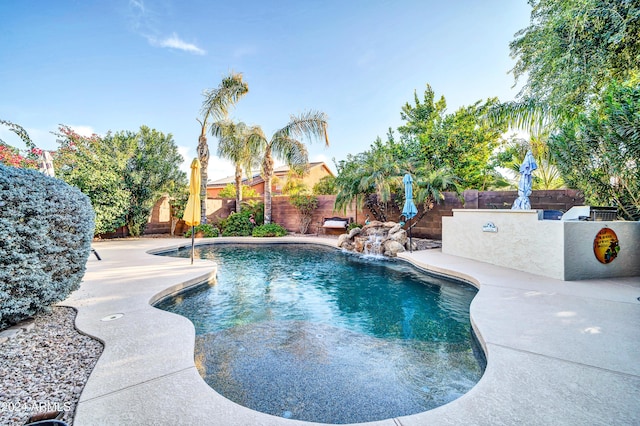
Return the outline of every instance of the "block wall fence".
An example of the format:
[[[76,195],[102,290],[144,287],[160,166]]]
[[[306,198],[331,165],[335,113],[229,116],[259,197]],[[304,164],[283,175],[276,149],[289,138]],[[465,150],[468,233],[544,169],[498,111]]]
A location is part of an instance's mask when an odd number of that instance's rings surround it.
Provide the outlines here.
[[[413,236],[421,238],[442,239],[442,216],[453,216],[452,209],[510,209],[517,196],[517,191],[485,191],[467,190],[458,196],[454,193],[444,193],[445,199],[426,214],[412,230]],[[564,189],[566,190],[534,190],[530,198],[532,209],[556,210],[565,211],[574,206],[584,204],[584,195],[578,190]],[[373,221],[373,215],[366,209],[357,212],[352,208],[345,212],[333,211],[335,196],[331,195],[318,196],[318,207],[315,211],[307,233],[325,233],[320,227],[324,218],[336,216],[350,218],[362,224],[368,214]],[[296,210],[289,202],[289,196],[273,196],[272,201],[272,222],[280,224],[291,232],[299,232],[298,215]],[[155,206],[144,234],[170,234],[170,222],[167,199],[162,198]],[[235,208],[235,199],[208,199],[208,221],[214,223],[221,218],[227,217]],[[388,216],[389,220],[397,222],[401,220],[401,211],[393,209]],[[121,229],[116,233],[104,235],[105,238],[126,236],[126,230]],[[181,220],[176,229],[176,234],[181,235],[186,229]],[[340,230],[327,230],[326,234],[337,234]],[[422,206],[418,206],[418,217],[422,211]],[[262,202],[262,197],[256,199]]]

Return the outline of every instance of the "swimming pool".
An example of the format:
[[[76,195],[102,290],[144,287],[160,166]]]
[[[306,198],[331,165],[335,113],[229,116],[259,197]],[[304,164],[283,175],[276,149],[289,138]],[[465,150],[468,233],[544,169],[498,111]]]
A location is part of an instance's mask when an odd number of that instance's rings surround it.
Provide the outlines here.
[[[273,244],[256,246],[243,244],[217,244],[197,248],[197,256],[218,262],[218,281],[213,287],[202,286],[160,301],[155,306],[188,317],[196,327],[196,365],[201,375],[211,387],[232,401],[256,410],[282,417],[336,424],[371,421],[417,413],[445,404],[466,393],[481,377],[485,365],[481,351],[475,346],[469,321],[469,305],[477,290],[469,285],[431,276],[401,261],[365,258],[322,246],[303,244]],[[166,255],[189,257],[189,250],[177,250]]]

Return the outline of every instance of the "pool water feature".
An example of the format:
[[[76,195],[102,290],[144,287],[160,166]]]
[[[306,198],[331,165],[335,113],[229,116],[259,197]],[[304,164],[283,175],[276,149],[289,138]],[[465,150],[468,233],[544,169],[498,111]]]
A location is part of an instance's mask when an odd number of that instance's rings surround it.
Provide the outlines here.
[[[190,318],[196,329],[195,364],[205,381],[215,390],[230,400],[255,410],[287,418],[335,424],[366,422],[419,413],[447,403],[461,396],[477,383],[485,369],[482,352],[475,343],[469,321],[469,305],[477,291],[469,285],[429,275],[402,261],[368,258],[317,245],[303,244],[281,244],[255,245],[226,243],[197,247],[195,255],[218,263],[217,283],[210,287],[206,285],[163,299],[155,306]],[[176,250],[166,255],[189,257],[189,250]]]

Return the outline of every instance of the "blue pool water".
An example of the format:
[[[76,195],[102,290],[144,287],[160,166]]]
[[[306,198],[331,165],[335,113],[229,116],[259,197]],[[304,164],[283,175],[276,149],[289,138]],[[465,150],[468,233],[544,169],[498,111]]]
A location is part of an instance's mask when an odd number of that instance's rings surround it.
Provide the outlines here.
[[[217,283],[210,287],[205,285],[160,301],[156,307],[185,316],[194,323],[196,330],[196,366],[207,383],[230,400],[256,410],[282,417],[336,424],[372,421],[412,414],[440,406],[461,396],[477,383],[483,372],[484,362],[472,336],[469,318],[469,305],[477,290],[466,284],[431,276],[401,261],[371,259],[321,246],[302,244],[272,244],[266,245],[218,244],[196,248],[196,256],[213,260],[218,264]],[[189,257],[190,249],[170,252],[165,255]]]

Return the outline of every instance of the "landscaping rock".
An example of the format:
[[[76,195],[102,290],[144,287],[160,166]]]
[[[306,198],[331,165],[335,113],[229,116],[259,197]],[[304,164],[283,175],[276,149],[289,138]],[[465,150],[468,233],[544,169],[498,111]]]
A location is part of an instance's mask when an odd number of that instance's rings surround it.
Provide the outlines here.
[[[0,421],[1,425],[24,425],[29,417],[40,412],[59,410],[65,412],[62,420],[71,425],[76,406],[85,383],[89,376],[102,351],[102,344],[93,338],[79,333],[74,326],[75,312],[72,308],[54,307],[51,313],[39,314],[27,325],[18,325],[13,329],[17,333],[0,345]]]

